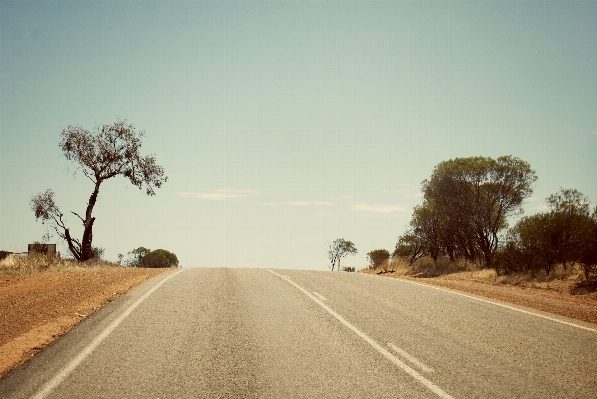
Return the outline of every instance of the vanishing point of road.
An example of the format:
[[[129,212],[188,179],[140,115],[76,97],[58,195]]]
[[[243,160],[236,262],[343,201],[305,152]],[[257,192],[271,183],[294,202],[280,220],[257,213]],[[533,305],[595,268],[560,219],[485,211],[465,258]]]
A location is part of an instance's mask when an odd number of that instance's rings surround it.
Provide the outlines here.
[[[597,394],[597,326],[557,316],[403,280],[374,277],[357,273],[281,270],[216,268],[175,270],[153,278],[105,306],[47,348],[0,380],[0,398],[417,398],[595,398]]]

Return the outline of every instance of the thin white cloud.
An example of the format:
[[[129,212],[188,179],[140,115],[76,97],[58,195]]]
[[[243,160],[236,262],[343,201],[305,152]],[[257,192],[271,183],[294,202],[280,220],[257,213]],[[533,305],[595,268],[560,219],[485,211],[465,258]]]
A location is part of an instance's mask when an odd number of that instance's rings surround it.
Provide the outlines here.
[[[281,203],[269,202],[259,202],[258,205],[263,206],[276,207],[282,205]]]
[[[215,189],[208,192],[181,192],[177,194],[180,196],[186,198],[193,198],[202,200],[221,201],[232,201],[239,200],[243,198],[252,197],[259,195],[258,191],[254,190],[223,189]]]
[[[334,204],[330,202],[326,201],[291,201],[293,202],[288,202],[288,205],[299,206],[334,206]]]
[[[392,215],[408,211],[404,207],[400,205],[380,204],[357,204],[350,207],[350,208],[357,211],[371,214],[375,214]]]
[[[413,187],[411,188],[407,188],[391,189],[383,190],[382,193],[394,193],[399,194],[405,197],[415,198],[422,197],[423,193],[418,189]],[[404,186],[406,185],[402,185],[400,186]]]

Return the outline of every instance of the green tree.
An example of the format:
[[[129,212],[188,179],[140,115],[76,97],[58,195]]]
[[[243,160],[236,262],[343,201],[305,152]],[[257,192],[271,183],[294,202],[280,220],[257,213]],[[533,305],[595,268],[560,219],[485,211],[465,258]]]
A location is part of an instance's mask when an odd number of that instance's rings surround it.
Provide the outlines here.
[[[409,264],[411,265],[418,259],[424,255],[421,242],[415,234],[410,230],[398,238],[398,241],[392,254],[392,257],[404,257],[409,259]]]
[[[551,246],[553,244],[557,259],[566,268],[568,263],[578,260],[583,249],[587,235],[591,234],[586,230],[590,228],[590,222],[591,218],[588,198],[576,189],[561,189],[558,193],[550,195],[546,200],[550,209],[551,219],[554,237]]]
[[[340,259],[348,255],[353,255],[358,252],[356,248],[353,243],[342,238],[339,238],[329,245],[328,254],[328,258],[330,261],[330,268],[333,272],[337,262],[338,264],[337,270],[340,271],[341,270],[340,263]]]
[[[160,249],[152,251],[143,257],[141,261],[141,267],[150,268],[166,268],[171,267],[175,268],[179,266],[179,262],[176,255],[166,250]]]
[[[496,159],[481,157],[458,158],[440,163],[435,168],[430,179],[423,182],[423,192],[425,201],[436,207],[438,213],[464,236],[464,240],[467,245],[462,248],[471,248],[469,256],[473,255],[478,250],[483,256],[486,267],[492,267],[495,254],[498,248],[500,231],[507,227],[507,218],[523,212],[522,203],[532,194],[532,184],[538,179],[529,164],[515,157],[505,156]]]
[[[80,221],[83,226],[83,232],[81,240],[73,237],[65,219],[65,215],[56,204],[54,200],[54,193],[50,189],[31,198],[31,207],[37,220],[41,219],[43,223],[49,223],[59,236],[67,242],[69,249],[76,260],[83,261],[90,259],[94,256],[92,244],[94,219],[92,213],[98,197],[101,184],[105,181],[119,175],[126,177],[136,187],[145,189],[147,195],[155,195],[154,189],[159,187],[167,181],[163,168],[157,165],[153,155],[142,157],[139,152],[144,132],[137,132],[132,125],[127,124],[126,120],[96,128],[92,133],[79,126],[69,126],[61,132],[62,139],[60,146],[66,159],[78,163],[83,174],[92,182],[94,187],[83,216],[71,211]]]
[[[369,266],[371,269],[375,269],[382,265],[385,262],[389,260],[390,256],[390,252],[384,249],[377,249],[367,253],[367,256],[369,260]]]
[[[152,251],[144,247],[139,247],[127,253],[128,257],[128,258],[126,262],[125,263],[127,267],[142,267],[142,259]]]
[[[575,189],[562,189],[557,193],[549,196],[546,201],[551,211],[522,218],[508,233],[506,242],[500,250],[500,267],[504,272],[526,270],[535,273],[541,269],[548,275],[556,264],[561,263],[565,268],[572,263],[579,263],[583,269],[587,280],[597,264],[597,217],[594,211],[591,216],[588,198]]]
[[[506,271],[529,271],[535,274],[541,269],[548,275],[557,263],[557,257],[555,249],[555,242],[557,238],[557,231],[553,215],[549,213],[540,213],[531,216],[525,217],[518,221],[514,227],[508,231],[505,247],[500,251],[503,253],[500,257],[507,260],[506,264],[499,265]]]
[[[584,229],[585,245],[583,246],[578,258],[585,275],[585,279],[588,281],[590,277],[590,274],[597,274],[597,207],[595,207],[592,217],[587,222]]]
[[[413,215],[410,223],[413,233],[416,237],[421,248],[421,254],[424,256],[430,256],[436,264],[437,259],[442,251],[443,244],[442,235],[442,225],[439,214],[436,207],[429,203],[424,203],[423,205],[414,207]]]

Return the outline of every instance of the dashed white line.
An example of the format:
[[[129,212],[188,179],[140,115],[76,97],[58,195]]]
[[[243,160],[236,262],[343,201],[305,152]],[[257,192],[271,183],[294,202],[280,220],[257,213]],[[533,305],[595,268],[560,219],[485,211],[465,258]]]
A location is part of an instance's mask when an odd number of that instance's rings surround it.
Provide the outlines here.
[[[328,300],[325,297],[320,294],[316,292],[313,292],[314,295],[320,299],[320,300],[324,301]]]
[[[164,284],[168,280],[178,274],[186,270],[187,269],[183,269],[166,277],[148,291],[135,302],[124,312],[107,327],[88,345],[65,367],[53,378],[48,382],[44,386],[32,399],[43,399],[57,387],[77,368],[79,364],[97,348],[103,340],[109,336],[113,330],[117,328],[120,323],[125,319],[143,302],[154,292]]]
[[[349,322],[325,304],[315,296],[299,285],[284,276],[277,273],[269,269],[264,269],[267,271],[281,278],[294,286],[314,301],[339,321],[379,352],[385,357],[417,381],[433,392],[439,397],[443,399],[452,399],[454,398],[434,384],[395,356],[386,349]]]
[[[423,371],[430,373],[434,372],[434,370],[418,360],[418,359],[408,353],[402,349],[391,343],[386,344],[393,350],[404,358],[406,359]]]

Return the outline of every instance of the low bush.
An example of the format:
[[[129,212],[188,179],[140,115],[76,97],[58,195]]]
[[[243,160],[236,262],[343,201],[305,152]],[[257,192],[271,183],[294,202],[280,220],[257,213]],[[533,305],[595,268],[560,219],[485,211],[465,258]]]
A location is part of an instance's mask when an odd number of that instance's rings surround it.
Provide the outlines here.
[[[78,269],[89,269],[104,268],[121,267],[118,264],[97,259],[93,259],[85,262],[78,262],[73,259],[63,259],[53,254],[32,254],[28,255],[12,254],[0,261],[0,274],[15,277],[28,274],[48,272],[60,272]]]

